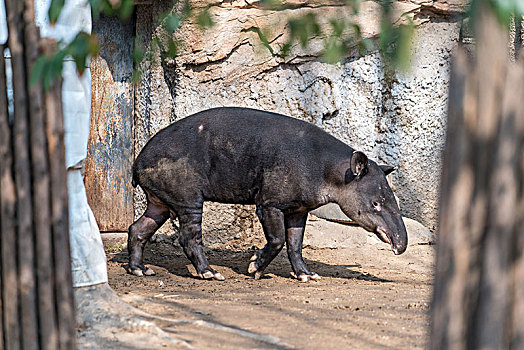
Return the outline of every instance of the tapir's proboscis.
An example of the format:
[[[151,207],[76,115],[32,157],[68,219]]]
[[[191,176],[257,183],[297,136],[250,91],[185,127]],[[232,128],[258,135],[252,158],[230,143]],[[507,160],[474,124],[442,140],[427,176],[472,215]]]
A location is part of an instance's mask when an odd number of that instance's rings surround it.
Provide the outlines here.
[[[285,244],[294,275],[300,282],[321,278],[309,270],[302,257],[302,245],[308,212],[327,203],[337,203],[345,214],[365,229],[375,233],[383,242],[390,244],[394,254],[402,254],[407,248],[407,234],[395,197],[385,177],[395,168],[385,165],[378,165],[363,153],[355,150],[316,126],[300,120],[274,113],[245,108],[216,108],[197,113],[174,123],[159,132],[146,144],[133,165],[133,186],[140,185],[147,197],[147,208],[142,216],[130,226],[128,239],[129,261],[128,271],[136,276],[153,275],[154,271],[143,264],[143,252],[145,244],[158,228],[169,218],[178,219],[180,231],[179,243],[201,278],[223,280],[223,275],[211,268],[204,254],[201,230],[203,203],[207,201],[235,204],[254,204],[268,243],[251,258],[248,272],[258,279]]]

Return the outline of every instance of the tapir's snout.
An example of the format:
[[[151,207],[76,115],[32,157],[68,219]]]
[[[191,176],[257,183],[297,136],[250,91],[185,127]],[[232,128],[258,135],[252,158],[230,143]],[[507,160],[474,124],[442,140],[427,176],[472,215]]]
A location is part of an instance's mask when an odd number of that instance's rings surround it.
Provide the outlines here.
[[[391,248],[395,255],[399,255],[405,252],[407,248],[408,243],[408,239],[407,232],[405,226],[401,217],[397,220],[396,225],[393,225],[394,229],[392,228],[387,229],[380,226],[376,228],[375,232],[380,239],[384,242],[390,244]]]
[[[393,246],[392,251],[393,251],[395,255],[399,255],[405,252],[407,248],[407,244],[405,244],[403,245]]]

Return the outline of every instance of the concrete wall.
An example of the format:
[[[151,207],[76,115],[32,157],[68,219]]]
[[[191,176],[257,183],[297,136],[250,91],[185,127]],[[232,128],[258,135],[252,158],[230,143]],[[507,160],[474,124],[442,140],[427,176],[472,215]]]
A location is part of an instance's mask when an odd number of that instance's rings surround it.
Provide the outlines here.
[[[271,28],[270,37],[275,48],[285,40],[285,18],[310,11],[327,20],[332,16],[346,16],[342,8],[334,3],[320,6],[314,1],[308,6],[280,12],[262,10],[243,1],[218,1],[211,9],[216,25],[210,30],[202,32],[190,21],[176,34],[183,44],[177,60],[143,64],[144,76],[135,93],[135,153],[139,151],[151,136],[169,123],[199,111],[218,106],[246,106],[285,114],[314,123],[355,148],[364,151],[371,159],[397,166],[398,170],[391,178],[392,187],[399,198],[403,215],[419,221],[432,229],[436,225],[441,156],[445,138],[448,79],[451,53],[458,40],[459,23],[409,2],[397,3],[396,16],[408,12],[418,25],[414,45],[410,72],[385,74],[379,54],[374,53],[361,57],[356,53],[342,63],[334,65],[322,63],[318,56],[322,38],[315,39],[310,49],[293,48],[291,57],[285,60],[272,54],[262,46],[256,34],[248,29],[254,25]],[[236,247],[258,244],[264,240],[252,206],[208,204],[204,213],[204,238],[207,244],[223,244]],[[155,14],[170,7],[162,3],[139,7],[137,19],[137,34],[146,46],[154,35],[163,35],[154,22]],[[366,36],[375,35],[378,27],[376,2],[363,2],[359,21]],[[135,215],[141,214],[143,209],[143,193],[138,189],[135,194]]]

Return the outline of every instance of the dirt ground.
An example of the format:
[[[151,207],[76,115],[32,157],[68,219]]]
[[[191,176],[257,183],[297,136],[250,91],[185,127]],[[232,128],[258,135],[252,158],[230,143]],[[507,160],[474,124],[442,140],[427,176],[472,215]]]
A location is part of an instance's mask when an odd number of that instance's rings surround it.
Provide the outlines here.
[[[164,242],[147,244],[144,262],[156,271],[157,276],[137,277],[127,274],[123,266],[127,261],[127,251],[108,253],[109,284],[122,299],[141,310],[154,315],[156,324],[173,338],[184,341],[187,346],[199,349],[262,349],[283,348],[308,349],[424,349],[428,338],[428,310],[431,294],[434,247],[427,245],[410,246],[404,255],[396,256],[389,250],[379,249],[375,246],[353,249],[304,249],[304,256],[310,269],[323,277],[320,281],[301,283],[290,277],[291,268],[284,250],[270,265],[262,279],[255,280],[245,272],[253,251],[208,250],[207,255],[212,266],[226,277],[226,281],[202,280],[195,277],[195,271],[179,247]]]

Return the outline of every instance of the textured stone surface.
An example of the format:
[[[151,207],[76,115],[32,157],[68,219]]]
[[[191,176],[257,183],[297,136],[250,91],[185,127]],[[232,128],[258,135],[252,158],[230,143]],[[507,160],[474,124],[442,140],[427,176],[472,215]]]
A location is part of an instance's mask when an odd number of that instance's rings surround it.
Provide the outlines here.
[[[405,1],[397,7],[396,15],[409,11],[419,24],[414,41],[411,70],[405,73],[385,74],[379,54],[374,53],[361,57],[355,54],[342,63],[334,65],[322,63],[318,56],[322,38],[314,39],[310,50],[294,47],[291,56],[285,60],[272,54],[260,42],[256,33],[248,30],[254,25],[270,27],[269,37],[274,47],[285,41],[285,17],[311,11],[327,21],[330,15],[346,16],[339,6],[309,6],[279,12],[262,10],[252,1],[219,2],[211,10],[216,26],[206,32],[198,31],[192,23],[186,24],[176,35],[184,43],[177,60],[143,65],[144,76],[136,91],[135,148],[136,153],[156,131],[174,121],[199,111],[218,106],[244,106],[282,113],[314,123],[353,147],[367,153],[370,158],[396,166],[398,170],[391,175],[390,182],[399,199],[403,215],[415,219],[431,229],[436,225],[441,156],[444,141],[450,52],[458,40],[459,28],[456,22],[415,14],[418,4]],[[264,241],[253,207],[210,204],[205,206],[204,223],[204,241],[208,244],[217,244],[249,246]],[[154,24],[154,15],[164,9],[163,5],[143,6],[138,13],[137,32],[147,45],[152,35],[163,34]],[[365,35],[370,36],[377,32],[376,2],[364,2],[361,21]],[[137,189],[135,197],[136,216],[142,213],[143,194]]]
[[[337,222],[347,223],[351,223],[353,221],[343,213],[341,209],[337,204],[333,203],[329,203],[316,209],[310,212],[310,213],[319,218],[325,219]]]

